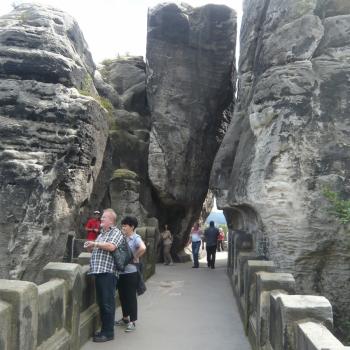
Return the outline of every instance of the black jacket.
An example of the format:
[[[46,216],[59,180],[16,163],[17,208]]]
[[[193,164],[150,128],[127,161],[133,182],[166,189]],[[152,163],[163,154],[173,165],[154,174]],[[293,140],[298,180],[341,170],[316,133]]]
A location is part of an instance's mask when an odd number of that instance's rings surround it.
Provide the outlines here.
[[[215,226],[211,226],[205,230],[204,234],[205,240],[207,247],[215,246],[217,245],[217,241],[219,234],[219,230]]]

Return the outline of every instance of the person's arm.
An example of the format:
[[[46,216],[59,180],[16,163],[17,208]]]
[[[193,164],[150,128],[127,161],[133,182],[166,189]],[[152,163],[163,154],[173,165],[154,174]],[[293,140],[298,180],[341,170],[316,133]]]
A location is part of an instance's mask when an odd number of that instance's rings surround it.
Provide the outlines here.
[[[192,232],[191,232],[189,236],[188,243],[187,241],[187,246],[191,244],[192,240],[191,238]]]
[[[85,226],[85,230],[88,232],[90,230],[91,230],[90,224],[90,220],[88,220]]]
[[[146,250],[146,246],[142,240],[140,240],[140,243],[138,249],[135,251],[134,256],[133,262],[136,263],[140,262],[139,261],[139,258],[144,254]]]
[[[95,248],[105,250],[111,252],[112,252],[116,249],[116,245],[112,243],[108,242],[100,242],[92,241],[88,241],[85,243],[85,247],[89,253],[90,252]]]

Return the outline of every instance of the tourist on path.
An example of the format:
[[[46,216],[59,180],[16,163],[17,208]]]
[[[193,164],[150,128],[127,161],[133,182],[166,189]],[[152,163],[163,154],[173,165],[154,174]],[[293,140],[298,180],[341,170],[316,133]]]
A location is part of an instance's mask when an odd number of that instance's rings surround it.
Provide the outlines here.
[[[219,230],[214,225],[214,221],[210,221],[210,225],[204,232],[204,241],[206,242],[207,260],[207,266],[210,268],[214,269],[215,267],[215,261],[217,245],[218,238],[219,234]]]
[[[138,225],[138,222],[136,218],[132,216],[127,216],[121,221],[122,231],[126,239],[133,254],[133,263],[128,264],[123,272],[119,272],[118,291],[123,317],[114,323],[118,326],[126,326],[125,332],[131,332],[135,330],[135,323],[137,319],[137,289],[138,277],[137,268],[135,264],[139,263],[139,258],[146,252],[146,247],[142,239],[135,231]]]
[[[90,241],[94,241],[97,237],[99,234],[101,222],[100,217],[100,211],[97,210],[93,212],[94,216],[90,218],[87,222],[85,226],[85,231],[87,232],[86,239]]]
[[[224,231],[222,227],[219,227],[219,233],[217,246],[217,250],[218,252],[223,251],[224,251],[224,247],[223,242],[224,244],[225,235]]]
[[[161,239],[163,243],[163,253],[164,265],[172,265],[173,263],[173,261],[170,253],[173,240],[173,237],[169,229],[168,230],[168,225],[166,225],[164,226],[165,230],[161,233]]]
[[[115,303],[116,279],[116,272],[114,260],[111,254],[123,240],[123,236],[119,229],[115,226],[116,222],[116,213],[111,209],[105,209],[101,219],[101,232],[95,241],[89,241],[85,242],[84,247],[90,252],[92,252],[90,263],[90,269],[89,274],[95,275],[95,285],[97,302],[100,310],[101,324],[101,331],[95,334],[93,338],[93,342],[105,342],[114,339]]]
[[[202,230],[201,232],[199,223],[195,223],[191,231],[190,236],[190,240],[188,244],[191,242],[192,244],[192,251],[194,266],[193,264],[192,268],[198,268],[199,266],[199,252],[201,244],[202,238]]]

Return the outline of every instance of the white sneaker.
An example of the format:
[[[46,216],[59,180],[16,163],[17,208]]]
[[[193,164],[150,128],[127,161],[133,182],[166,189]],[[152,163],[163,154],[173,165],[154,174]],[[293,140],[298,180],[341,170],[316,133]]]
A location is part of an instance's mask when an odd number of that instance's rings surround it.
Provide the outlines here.
[[[135,330],[136,328],[136,326],[134,322],[129,322],[125,330],[125,332],[131,332]]]

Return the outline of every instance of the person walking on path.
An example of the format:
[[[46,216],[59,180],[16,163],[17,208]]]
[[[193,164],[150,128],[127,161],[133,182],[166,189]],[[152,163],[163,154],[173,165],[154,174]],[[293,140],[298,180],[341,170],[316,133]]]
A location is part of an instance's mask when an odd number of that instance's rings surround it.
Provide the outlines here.
[[[86,239],[90,241],[94,241],[97,237],[99,235],[101,222],[100,217],[100,211],[96,210],[95,212],[94,210],[94,216],[90,218],[87,222],[85,226],[85,230],[87,234],[86,237]]]
[[[161,237],[163,244],[163,253],[164,265],[173,265],[172,257],[170,252],[173,240],[173,237],[169,229],[168,230],[168,225],[165,225],[165,230],[161,233]]]
[[[101,219],[101,232],[95,241],[89,241],[85,242],[84,246],[88,251],[92,253],[90,261],[90,269],[89,274],[95,275],[95,283],[97,302],[100,310],[101,324],[101,331],[96,333],[93,338],[93,342],[106,342],[114,339],[115,302],[116,280],[116,270],[113,258],[111,252],[113,252],[123,240],[123,236],[119,229],[115,226],[116,222],[116,213],[111,209],[105,209]]]
[[[198,268],[199,266],[199,252],[201,244],[202,238],[202,232],[200,229],[199,223],[195,223],[191,231],[190,236],[190,240],[188,244],[191,242],[192,244],[192,250],[193,260],[194,266],[193,264],[192,268]]]
[[[217,251],[219,251],[217,252],[224,251],[224,247],[223,243],[225,238],[225,234],[223,228],[221,227],[219,227],[219,233],[217,247]]]
[[[204,232],[204,241],[206,242],[207,260],[207,264],[209,268],[214,269],[215,267],[215,261],[217,245],[218,238],[219,234],[219,230],[214,225],[214,221],[210,221],[210,225]]]
[[[138,225],[138,222],[136,218],[132,216],[125,216],[121,222],[122,227],[122,231],[133,254],[133,263],[128,264],[123,272],[119,272],[119,278],[117,287],[122,311],[122,318],[114,323],[118,326],[126,326],[125,332],[131,332],[135,330],[137,317],[137,291],[138,275],[137,268],[135,264],[139,264],[139,258],[146,252],[146,247],[142,239],[135,231]]]

